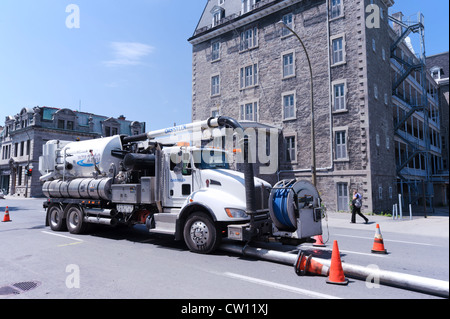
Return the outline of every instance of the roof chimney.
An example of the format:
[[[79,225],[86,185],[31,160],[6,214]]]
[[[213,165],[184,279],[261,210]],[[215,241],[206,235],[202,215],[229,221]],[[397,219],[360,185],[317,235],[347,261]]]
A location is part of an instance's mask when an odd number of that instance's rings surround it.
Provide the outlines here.
[[[395,22],[393,22],[393,28],[397,35],[400,36],[402,35],[403,31],[402,26],[399,24]],[[404,17],[403,13],[401,11],[393,14],[392,13],[392,17],[396,19],[396,20],[403,21],[403,17]]]

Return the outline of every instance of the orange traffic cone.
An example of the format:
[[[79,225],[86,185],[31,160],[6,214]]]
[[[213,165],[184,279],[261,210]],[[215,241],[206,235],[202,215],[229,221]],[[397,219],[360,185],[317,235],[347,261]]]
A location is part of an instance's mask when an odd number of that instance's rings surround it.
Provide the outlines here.
[[[312,255],[308,256],[304,256],[303,252],[299,251],[298,257],[297,261],[295,265],[295,272],[296,270],[297,275],[302,276],[307,274],[314,275],[320,275],[327,276],[329,272],[329,267],[326,266],[312,259]]]
[[[376,231],[374,240],[374,244],[372,249],[372,253],[387,254],[387,250],[384,248],[384,244],[382,236],[380,230],[379,224],[377,224],[376,227]]]
[[[331,261],[330,269],[328,278],[326,282],[329,284],[346,285],[347,285],[349,281],[345,277],[343,270],[337,241],[335,240],[333,244],[332,256]]]
[[[315,247],[326,247],[326,246],[323,241],[322,235],[316,235],[318,236],[314,236],[315,242],[313,245]]]
[[[11,222],[12,220],[10,218],[9,213],[9,209],[7,205],[6,208],[4,218],[2,222]]]

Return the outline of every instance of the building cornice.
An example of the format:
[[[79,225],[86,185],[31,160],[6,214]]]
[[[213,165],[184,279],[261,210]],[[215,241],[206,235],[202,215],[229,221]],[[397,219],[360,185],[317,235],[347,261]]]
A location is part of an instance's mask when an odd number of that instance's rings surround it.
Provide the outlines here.
[[[233,30],[254,22],[255,21],[265,17],[273,13],[288,7],[294,4],[303,1],[301,0],[276,0],[258,8],[253,10],[247,13],[241,15],[217,26],[210,28],[203,32],[198,33],[188,39],[188,40],[192,45],[196,45],[203,42],[207,41]]]

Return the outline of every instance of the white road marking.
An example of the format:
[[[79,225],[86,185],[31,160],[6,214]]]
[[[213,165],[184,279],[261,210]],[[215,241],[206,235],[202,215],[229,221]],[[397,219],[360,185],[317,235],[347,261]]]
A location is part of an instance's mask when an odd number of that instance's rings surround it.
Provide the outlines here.
[[[55,233],[44,231],[41,232],[49,235],[51,235],[61,237],[77,241],[82,242],[84,241],[81,239],[76,238],[63,235]]]
[[[424,243],[405,241],[396,240],[388,239],[384,239],[383,237],[383,241],[386,242],[394,242],[410,244],[418,245],[429,246],[441,247],[442,246],[431,244]],[[374,240],[373,236],[372,238],[367,237],[357,236],[341,234],[334,234],[332,235],[338,236],[356,238],[363,239]]]
[[[227,277],[241,280],[249,282],[282,290],[299,294],[305,295],[311,297],[327,299],[343,299],[338,297],[330,295],[320,293],[308,290],[290,286],[273,282],[260,279],[246,276],[228,272],[223,273],[218,273]]]

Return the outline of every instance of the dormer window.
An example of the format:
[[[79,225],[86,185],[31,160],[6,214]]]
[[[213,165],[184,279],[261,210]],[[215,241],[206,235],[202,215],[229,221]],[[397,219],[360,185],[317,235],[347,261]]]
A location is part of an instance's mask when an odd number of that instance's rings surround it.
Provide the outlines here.
[[[441,72],[441,68],[439,67],[434,67],[430,70],[431,72],[431,76],[436,80],[440,80],[441,78],[442,73]]]
[[[248,12],[249,12],[254,9],[257,3],[261,1],[259,0],[242,0],[242,6],[241,13],[244,14]]]
[[[221,20],[224,18],[225,18],[225,12],[224,8],[221,7],[216,5],[211,11],[211,13],[213,17],[212,21],[212,25],[213,27],[219,25]]]

